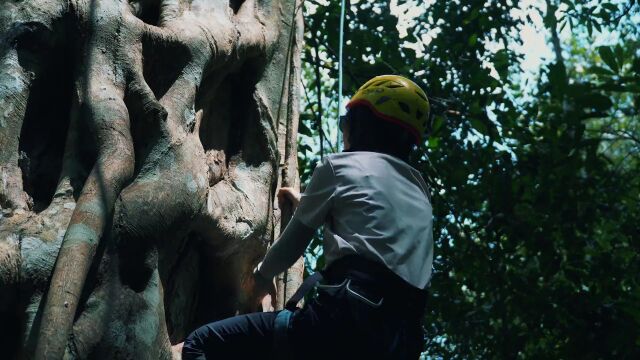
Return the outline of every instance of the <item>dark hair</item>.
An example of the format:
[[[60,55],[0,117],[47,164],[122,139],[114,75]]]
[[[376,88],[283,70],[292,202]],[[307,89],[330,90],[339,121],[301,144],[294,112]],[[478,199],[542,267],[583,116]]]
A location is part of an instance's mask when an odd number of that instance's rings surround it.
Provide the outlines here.
[[[400,126],[389,121],[379,118],[367,106],[354,106],[348,110],[345,126],[349,129],[348,139],[350,146],[349,151],[367,151],[383,153],[394,156],[402,160],[407,161],[411,152],[415,145],[415,138],[407,131]]]

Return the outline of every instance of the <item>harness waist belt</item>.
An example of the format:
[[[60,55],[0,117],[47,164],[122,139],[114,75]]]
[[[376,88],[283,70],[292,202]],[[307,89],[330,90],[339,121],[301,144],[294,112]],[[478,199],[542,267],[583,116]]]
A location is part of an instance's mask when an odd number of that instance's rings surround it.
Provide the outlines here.
[[[382,264],[356,255],[349,255],[334,261],[327,269],[317,272],[306,278],[293,296],[287,301],[285,308],[293,311],[300,300],[321,280],[331,284],[342,283],[345,278],[349,278],[361,286],[375,290],[385,297],[385,302],[389,305],[396,306],[401,305],[410,312],[423,313],[426,303],[427,291],[413,286]]]
[[[427,290],[417,288],[407,282],[383,264],[357,255],[347,255],[335,261],[325,270],[323,270],[323,275],[327,282],[335,284],[340,283],[346,278],[351,279],[368,288],[374,289],[385,297],[385,303],[392,305],[399,305],[418,312],[423,312],[426,304]]]

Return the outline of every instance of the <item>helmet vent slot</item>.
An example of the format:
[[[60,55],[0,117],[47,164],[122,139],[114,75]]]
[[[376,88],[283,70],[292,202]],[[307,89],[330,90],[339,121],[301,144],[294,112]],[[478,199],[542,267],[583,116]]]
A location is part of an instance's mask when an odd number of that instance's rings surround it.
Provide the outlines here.
[[[399,101],[398,104],[402,110],[403,111],[408,114],[410,114],[410,107],[406,103]]]
[[[386,96],[382,96],[382,97],[378,99],[375,103],[375,105],[380,105],[386,102],[391,99],[390,97]]]
[[[370,85],[371,86],[375,86],[375,87],[384,85],[384,84],[388,82],[388,80],[382,80],[375,82]]]
[[[428,101],[426,97],[418,91],[415,91],[416,94],[425,101]]]

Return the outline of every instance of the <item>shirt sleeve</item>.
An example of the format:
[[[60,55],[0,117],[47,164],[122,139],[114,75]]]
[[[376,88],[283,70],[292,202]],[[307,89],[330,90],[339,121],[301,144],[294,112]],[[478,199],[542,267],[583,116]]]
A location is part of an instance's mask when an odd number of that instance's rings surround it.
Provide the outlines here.
[[[266,278],[270,279],[290,267],[302,254],[312,239],[316,229],[323,224],[331,207],[335,189],[335,178],[332,165],[326,156],[321,163],[316,166],[309,184],[301,196],[301,200],[290,221],[280,237],[268,251],[262,263],[258,266],[257,271]]]
[[[316,230],[304,225],[296,219],[292,219],[288,224],[280,237],[268,251],[264,259],[258,267],[257,270],[264,278],[271,279],[293,265],[298,258],[303,255],[304,251],[311,241]]]
[[[301,200],[293,216],[305,225],[315,229],[323,224],[332,206],[334,197],[336,190],[336,183],[334,171],[331,163],[329,157],[325,157],[320,164],[317,165],[315,169],[309,184],[305,190],[301,195]]]

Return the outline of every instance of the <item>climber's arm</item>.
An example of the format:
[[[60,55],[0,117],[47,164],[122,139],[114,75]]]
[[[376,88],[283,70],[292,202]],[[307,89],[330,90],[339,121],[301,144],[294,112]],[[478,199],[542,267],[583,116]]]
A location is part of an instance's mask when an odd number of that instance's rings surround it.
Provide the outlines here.
[[[333,205],[336,188],[335,175],[330,160],[326,157],[316,168],[308,186],[300,198],[299,204],[291,220],[280,237],[269,250],[258,270],[257,275],[269,280],[293,265],[298,258],[303,255],[304,251],[311,241],[316,229],[323,224]],[[295,194],[285,194],[292,191],[287,188],[283,197],[296,198]]]
[[[289,223],[280,237],[268,251],[263,261],[257,270],[258,274],[266,279],[271,279],[294,264],[297,259],[303,254],[306,248],[312,240],[315,229],[305,225],[299,220],[294,217]]]

